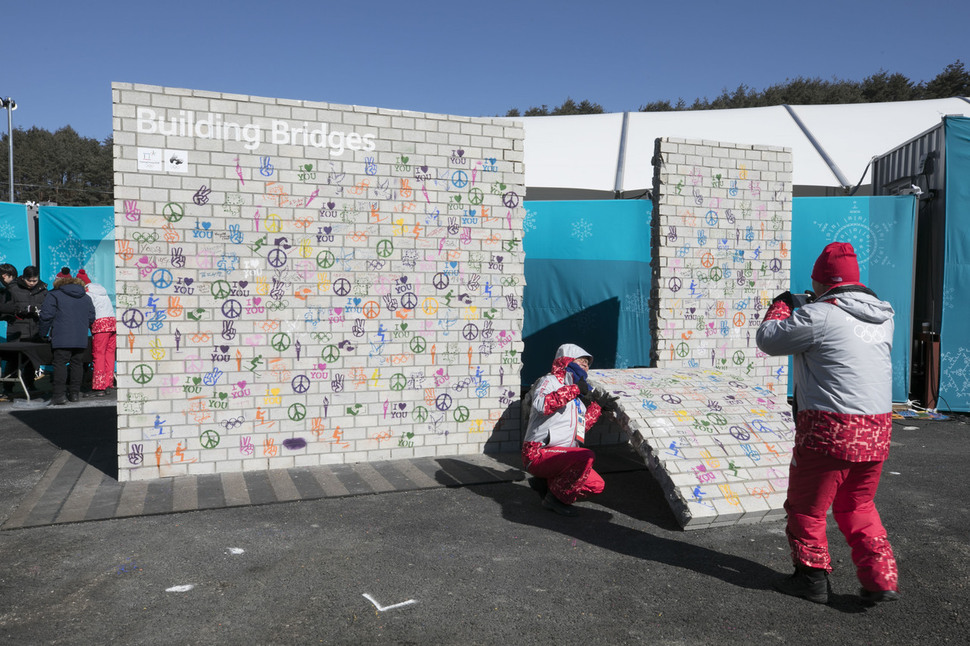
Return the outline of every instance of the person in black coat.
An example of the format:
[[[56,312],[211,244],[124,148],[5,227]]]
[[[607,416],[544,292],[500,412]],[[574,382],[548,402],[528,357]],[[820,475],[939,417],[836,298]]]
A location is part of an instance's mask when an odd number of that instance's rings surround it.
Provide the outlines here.
[[[39,332],[42,337],[50,333],[54,369],[51,405],[57,405],[79,401],[83,369],[83,356],[88,344],[88,331],[95,318],[94,303],[85,291],[83,281],[66,275],[55,280],[53,290],[48,293],[41,307],[39,318]]]
[[[15,320],[16,309],[8,287],[15,282],[18,276],[18,271],[14,266],[8,263],[2,263],[0,267],[0,321],[7,323],[7,336],[9,341],[10,331],[10,326]],[[11,401],[12,386],[7,382],[3,382],[3,387],[0,393],[0,401]],[[7,377],[16,372],[9,361],[3,372],[3,377]]]
[[[23,274],[7,287],[13,312],[13,321],[8,323],[7,336],[7,341],[28,341],[37,340],[39,312],[48,292],[46,284],[39,279],[39,269],[35,266],[28,266],[23,269]],[[32,391],[34,387],[35,372],[38,367],[26,362],[23,371],[23,379],[28,391]]]

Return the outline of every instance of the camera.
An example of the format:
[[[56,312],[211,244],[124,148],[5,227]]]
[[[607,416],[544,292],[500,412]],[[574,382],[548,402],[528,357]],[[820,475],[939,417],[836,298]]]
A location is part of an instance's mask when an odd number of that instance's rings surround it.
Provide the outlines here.
[[[792,293],[792,299],[794,308],[798,308],[814,301],[816,296],[812,291],[807,291],[803,293]]]

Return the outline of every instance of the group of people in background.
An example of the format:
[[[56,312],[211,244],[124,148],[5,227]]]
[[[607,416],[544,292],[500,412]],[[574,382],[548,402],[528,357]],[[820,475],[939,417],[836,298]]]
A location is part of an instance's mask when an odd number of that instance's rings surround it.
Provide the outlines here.
[[[27,266],[20,277],[13,264],[0,264],[0,319],[7,323],[7,342],[51,342],[53,372],[51,405],[59,405],[79,401],[89,343],[89,331],[93,369],[91,389],[85,396],[103,397],[113,391],[116,344],[116,324],[114,307],[105,288],[91,280],[83,267],[72,277],[70,268],[64,266],[54,279],[51,289],[41,279],[37,266]],[[37,366],[22,366],[21,377],[28,392],[33,391]],[[12,401],[12,382],[4,381],[0,401]],[[8,366],[3,374],[9,375],[13,370]]]

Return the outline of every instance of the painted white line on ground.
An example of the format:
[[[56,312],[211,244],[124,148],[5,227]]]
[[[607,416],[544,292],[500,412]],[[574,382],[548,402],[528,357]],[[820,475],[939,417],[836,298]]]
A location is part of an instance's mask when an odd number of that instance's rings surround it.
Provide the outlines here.
[[[417,603],[416,600],[411,599],[404,602],[399,603],[387,606],[381,606],[373,597],[368,594],[364,593],[362,596],[368,600],[376,607],[378,611],[382,612],[393,609]]]
[[[166,592],[186,592],[191,590],[196,586],[193,584],[187,584],[185,585],[180,585],[171,587],[166,589]]]

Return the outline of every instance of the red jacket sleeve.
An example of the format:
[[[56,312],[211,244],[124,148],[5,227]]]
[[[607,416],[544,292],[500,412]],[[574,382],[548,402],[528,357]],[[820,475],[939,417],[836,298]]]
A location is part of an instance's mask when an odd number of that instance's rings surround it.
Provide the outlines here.
[[[579,388],[575,385],[566,385],[550,393],[545,396],[543,413],[548,416],[564,406],[569,402],[579,396]]]

